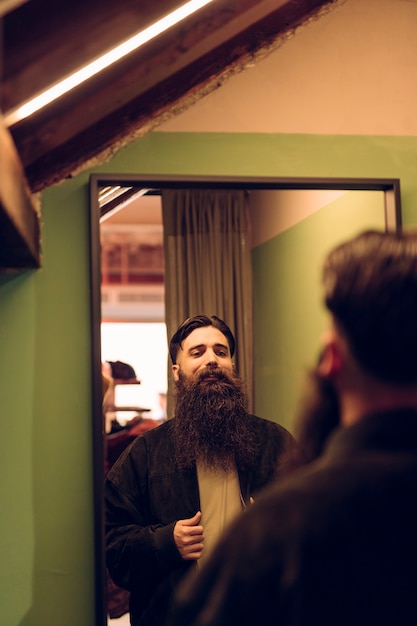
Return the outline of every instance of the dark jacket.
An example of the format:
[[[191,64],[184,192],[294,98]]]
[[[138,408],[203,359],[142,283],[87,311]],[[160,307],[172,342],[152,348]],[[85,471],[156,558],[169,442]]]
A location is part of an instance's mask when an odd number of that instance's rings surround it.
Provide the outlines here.
[[[417,411],[404,410],[370,416],[348,428],[338,429],[331,438],[321,459],[298,471],[277,485],[264,491],[247,513],[232,524],[197,577],[190,576],[180,588],[170,626],[311,626],[411,626],[417,623]]]
[[[176,465],[172,435],[172,419],[157,428],[138,437],[113,466],[107,477],[105,487],[106,515],[106,551],[107,565],[115,583],[131,591],[131,621],[134,626],[157,626],[164,623],[167,609],[172,591],[190,568],[195,566],[194,561],[184,561],[178,551],[173,538],[173,530],[177,520],[193,517],[200,508],[197,474],[195,466],[187,470],[179,470]],[[284,428],[270,421],[249,415],[254,440],[257,444],[257,459],[249,471],[239,472],[241,491],[245,503],[280,473],[280,463],[287,451],[295,445],[294,439]]]

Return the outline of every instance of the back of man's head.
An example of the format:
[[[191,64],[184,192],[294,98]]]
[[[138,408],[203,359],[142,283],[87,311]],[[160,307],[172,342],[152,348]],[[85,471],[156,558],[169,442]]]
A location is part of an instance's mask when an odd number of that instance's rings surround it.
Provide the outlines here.
[[[172,363],[175,364],[176,362],[178,352],[181,348],[183,342],[195,329],[207,326],[212,326],[219,330],[224,334],[228,342],[230,351],[230,356],[233,356],[235,349],[235,339],[232,332],[225,322],[216,316],[214,315],[210,317],[206,315],[196,315],[185,320],[178,328],[170,340],[169,351]]]
[[[346,336],[352,353],[362,367],[375,377],[394,384],[404,385],[417,384],[417,233],[387,233],[375,231],[367,231],[337,247],[329,254],[324,265],[323,276],[325,303]]]

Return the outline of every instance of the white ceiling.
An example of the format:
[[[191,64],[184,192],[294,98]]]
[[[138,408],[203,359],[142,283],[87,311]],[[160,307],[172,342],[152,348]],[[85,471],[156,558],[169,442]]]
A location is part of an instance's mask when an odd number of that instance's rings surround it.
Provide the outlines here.
[[[416,39],[417,17],[417,0],[341,0],[328,11],[321,12],[318,17],[296,29],[291,36],[282,41],[282,45],[254,65],[231,77],[216,90],[199,101],[186,111],[160,126],[158,130],[165,132],[237,132],[396,135],[417,135],[417,117],[415,110],[417,99],[417,48]]]

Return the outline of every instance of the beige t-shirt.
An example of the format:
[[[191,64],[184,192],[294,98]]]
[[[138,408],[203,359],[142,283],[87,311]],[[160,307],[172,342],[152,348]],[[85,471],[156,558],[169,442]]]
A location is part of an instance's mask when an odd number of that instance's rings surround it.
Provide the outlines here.
[[[201,524],[203,525],[204,549],[201,557],[196,564],[201,564],[211,551],[225,528],[243,509],[243,499],[240,490],[239,479],[236,469],[226,472],[219,470],[214,470],[200,463],[197,463],[197,473],[199,488],[202,517]]]

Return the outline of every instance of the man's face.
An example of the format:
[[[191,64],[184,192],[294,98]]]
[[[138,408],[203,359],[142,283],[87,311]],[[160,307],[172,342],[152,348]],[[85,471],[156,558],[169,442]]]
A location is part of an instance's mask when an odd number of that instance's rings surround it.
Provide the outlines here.
[[[242,381],[235,375],[227,339],[224,334],[212,326],[196,328],[184,341],[173,369],[176,386],[176,394],[175,417],[173,421],[176,461],[181,468],[191,467],[197,459],[210,467],[227,471],[235,464],[240,467],[247,466],[253,461],[255,450],[252,431],[247,418],[247,400]]]
[[[205,326],[196,329],[189,334],[184,341],[177,355],[177,361],[173,368],[174,381],[178,381],[181,375],[186,378],[191,377],[206,368],[212,368],[217,367],[233,373],[233,365],[230,350],[226,336],[220,331],[212,326]]]

